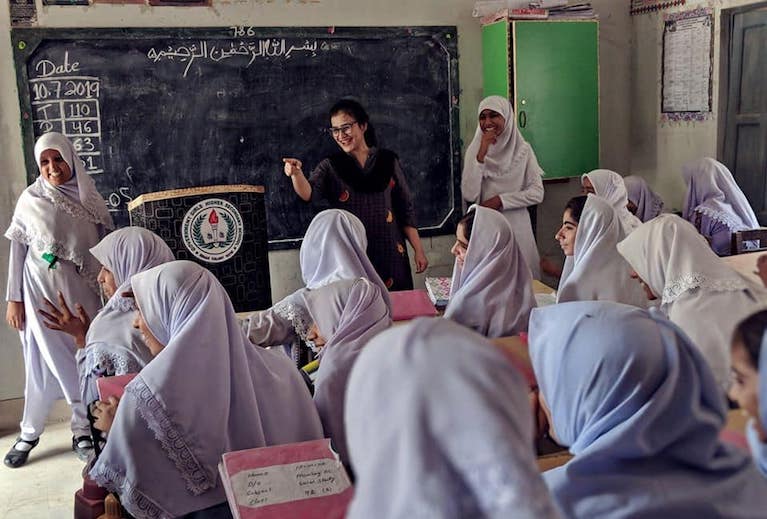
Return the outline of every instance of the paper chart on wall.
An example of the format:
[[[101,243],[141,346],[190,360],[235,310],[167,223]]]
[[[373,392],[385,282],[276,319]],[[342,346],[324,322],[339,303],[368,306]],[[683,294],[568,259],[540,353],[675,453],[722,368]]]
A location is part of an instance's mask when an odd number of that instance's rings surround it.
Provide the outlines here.
[[[668,15],[665,20],[663,38],[662,103],[661,111],[668,120],[703,120],[711,112],[712,68],[713,51],[712,34],[713,17],[710,9],[697,9],[693,11]]]

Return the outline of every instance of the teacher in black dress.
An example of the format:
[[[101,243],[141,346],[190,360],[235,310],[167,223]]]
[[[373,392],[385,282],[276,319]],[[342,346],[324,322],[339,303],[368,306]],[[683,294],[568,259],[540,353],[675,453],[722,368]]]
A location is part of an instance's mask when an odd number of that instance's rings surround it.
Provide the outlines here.
[[[350,99],[342,99],[329,110],[330,126],[329,131],[341,150],[320,162],[308,179],[303,174],[301,161],[294,158],[284,158],[284,171],[291,179],[296,193],[305,201],[347,210],[357,216],[364,223],[368,240],[367,255],[389,290],[410,290],[413,285],[405,239],[409,241],[415,253],[416,272],[423,272],[428,264],[416,226],[413,203],[397,155],[390,150],[378,148],[375,135],[368,115],[360,103]]]

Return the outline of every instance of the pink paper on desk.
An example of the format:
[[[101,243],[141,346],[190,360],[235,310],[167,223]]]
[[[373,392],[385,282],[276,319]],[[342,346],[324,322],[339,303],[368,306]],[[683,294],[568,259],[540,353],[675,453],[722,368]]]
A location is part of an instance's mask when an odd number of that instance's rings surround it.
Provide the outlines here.
[[[750,450],[745,434],[736,431],[725,429],[720,432],[719,439],[724,442],[738,447],[744,451],[749,452]]]
[[[314,519],[343,519],[353,495],[353,487],[343,466],[331,448],[329,438],[304,442],[230,452],[223,455],[219,470],[230,507],[235,519],[274,519],[291,518]]]
[[[413,290],[390,292],[390,297],[392,308],[392,321],[408,320],[423,316],[435,316],[439,314],[431,301],[426,290],[420,289]]]
[[[98,378],[96,381],[100,401],[108,401],[110,396],[114,396],[118,399],[120,399],[124,393],[125,387],[128,383],[136,377],[138,373],[129,373],[129,374],[105,377]]]

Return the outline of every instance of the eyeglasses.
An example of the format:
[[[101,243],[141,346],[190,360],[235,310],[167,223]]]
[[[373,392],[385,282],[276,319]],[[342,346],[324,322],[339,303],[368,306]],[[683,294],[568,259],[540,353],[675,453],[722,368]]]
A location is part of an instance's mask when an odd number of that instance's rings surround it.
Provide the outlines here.
[[[357,124],[357,121],[353,121],[353,122],[345,124],[338,127],[330,127],[326,130],[336,139],[340,134],[347,135],[345,136],[351,135],[351,131],[354,125]]]

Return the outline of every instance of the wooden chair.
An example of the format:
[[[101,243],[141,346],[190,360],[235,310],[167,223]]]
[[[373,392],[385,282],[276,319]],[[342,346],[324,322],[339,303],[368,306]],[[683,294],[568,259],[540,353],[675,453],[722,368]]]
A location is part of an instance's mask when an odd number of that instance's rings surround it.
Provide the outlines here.
[[[767,250],[767,228],[763,227],[761,228],[732,232],[730,255],[763,251]],[[748,242],[757,243],[757,248],[746,248],[746,243]]]

